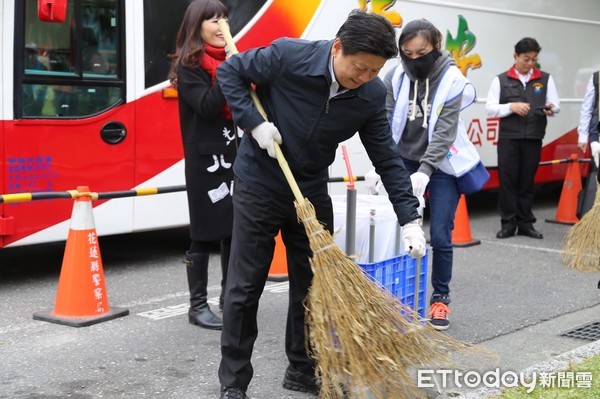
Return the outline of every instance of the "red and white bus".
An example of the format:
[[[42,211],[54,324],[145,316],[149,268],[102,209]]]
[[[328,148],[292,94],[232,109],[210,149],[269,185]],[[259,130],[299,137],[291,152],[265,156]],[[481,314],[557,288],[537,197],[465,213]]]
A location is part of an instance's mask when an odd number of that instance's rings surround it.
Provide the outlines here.
[[[85,185],[97,192],[183,184],[183,157],[176,98],[165,94],[169,58],[183,14],[190,1],[163,0],[4,0],[0,4],[0,78],[0,165],[0,193],[63,191]],[[319,6],[319,1],[305,0],[301,2],[253,0],[227,1],[230,11],[232,32],[237,35],[239,49],[263,45],[280,36],[300,37]],[[184,225],[188,223],[185,192],[140,198],[126,198],[94,203],[96,226],[99,234],[115,234]],[[43,200],[23,203],[0,203],[0,247],[65,240],[73,203],[67,200]],[[39,17],[38,10],[54,9],[53,15]],[[61,9],[67,10],[63,19],[60,13]]]
[[[166,80],[169,60],[182,15],[191,0],[3,0],[0,4],[0,194],[72,190],[84,184],[94,192],[103,192],[184,184],[183,157],[176,100]],[[511,66],[514,43],[524,36],[535,36],[543,47],[539,63],[555,77],[562,100],[562,112],[549,124],[543,159],[564,158],[576,151],[574,131],[586,81],[593,70],[600,66],[600,54],[593,50],[593,40],[600,34],[600,8],[582,0],[568,2],[546,1],[544,7],[519,1],[499,0],[482,7],[479,1],[301,0],[224,0],[230,11],[231,28],[240,50],[267,44],[281,36],[331,39],[352,8],[362,8],[385,15],[399,29],[404,21],[426,17],[444,33],[447,48],[453,52],[482,99],[464,114],[472,139],[476,143],[487,166],[494,167],[497,127],[485,115],[484,102],[491,79]],[[95,225],[100,235],[124,233],[187,225],[188,217],[185,192],[94,202]],[[65,240],[73,203],[67,200],[42,200],[22,203],[0,203],[0,248]],[[353,140],[347,143],[355,174],[361,175],[371,166],[359,143]],[[538,181],[563,180],[564,166],[543,169]],[[331,168],[331,176],[346,175],[341,155]],[[391,59],[383,73],[397,61]]]

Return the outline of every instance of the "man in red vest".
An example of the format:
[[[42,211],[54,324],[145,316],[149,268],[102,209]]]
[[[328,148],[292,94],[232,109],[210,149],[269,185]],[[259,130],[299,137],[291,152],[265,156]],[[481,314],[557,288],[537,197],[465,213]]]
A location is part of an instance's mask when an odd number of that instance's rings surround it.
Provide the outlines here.
[[[510,237],[516,234],[538,239],[542,239],[543,235],[532,226],[536,220],[532,211],[532,204],[534,196],[534,179],[540,161],[541,149],[547,123],[547,117],[556,115],[560,109],[560,103],[553,77],[536,67],[540,46],[534,38],[524,38],[515,45],[514,64],[510,69],[494,78],[488,93],[486,109],[488,117],[500,118],[499,138],[497,143],[499,186],[499,196],[498,203],[501,220],[501,229],[497,234],[497,238],[502,239]]]

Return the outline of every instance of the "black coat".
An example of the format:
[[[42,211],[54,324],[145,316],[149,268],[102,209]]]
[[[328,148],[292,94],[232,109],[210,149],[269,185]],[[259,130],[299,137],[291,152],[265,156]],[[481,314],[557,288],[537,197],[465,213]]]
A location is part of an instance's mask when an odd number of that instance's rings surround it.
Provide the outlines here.
[[[217,71],[218,81],[234,114],[239,126],[247,131],[265,121],[254,106],[246,88],[249,81],[257,84],[257,92],[269,118],[278,128],[282,136],[282,151],[303,194],[310,199],[311,195],[327,192],[328,168],[334,160],[339,143],[350,138],[357,132],[377,172],[381,177],[399,220],[402,225],[418,217],[418,201],[412,194],[412,184],[393,139],[386,113],[386,88],[378,77],[355,89],[329,99],[332,80],[329,63],[333,41],[318,41],[312,42],[296,39],[278,39],[266,48],[251,49],[228,59],[220,65]],[[255,140],[248,137],[242,140],[235,168],[236,175],[253,188],[274,197],[289,201],[291,192],[278,163],[259,147]]]
[[[210,76],[199,66],[193,68],[180,65],[178,79],[179,116],[185,157],[185,172],[190,218],[190,238],[195,241],[215,241],[231,237],[233,214],[231,197],[233,181],[233,163],[237,153],[238,138],[236,129],[233,123],[222,115],[222,109],[226,101],[217,83],[212,85]]]

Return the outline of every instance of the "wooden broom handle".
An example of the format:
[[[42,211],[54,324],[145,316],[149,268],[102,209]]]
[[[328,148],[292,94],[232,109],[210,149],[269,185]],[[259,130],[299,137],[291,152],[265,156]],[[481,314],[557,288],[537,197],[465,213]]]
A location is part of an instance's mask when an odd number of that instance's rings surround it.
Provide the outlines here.
[[[273,141],[276,158],[297,201],[301,205],[305,200],[294,177],[284,156],[278,143],[275,140]],[[231,35],[227,20],[219,18],[218,23],[223,34],[229,51],[232,55],[239,53]],[[268,121],[267,115],[253,87],[251,85],[249,88],[250,95],[256,108],[266,121]]]

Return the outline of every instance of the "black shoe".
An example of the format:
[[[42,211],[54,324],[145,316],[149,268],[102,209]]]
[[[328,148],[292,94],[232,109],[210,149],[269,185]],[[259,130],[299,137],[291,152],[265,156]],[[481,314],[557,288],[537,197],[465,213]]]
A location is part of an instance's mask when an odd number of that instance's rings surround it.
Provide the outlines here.
[[[532,227],[528,228],[519,228],[518,235],[527,236],[531,238],[539,239],[543,239],[543,234],[538,231],[535,228]]]
[[[245,388],[233,387],[222,387],[221,392],[220,399],[250,399],[246,394],[246,390]]]
[[[198,326],[206,329],[213,330],[222,330],[222,320],[218,316],[213,313],[207,303],[199,308],[195,309],[190,308],[188,311],[188,319],[190,324]]]
[[[498,232],[496,236],[498,239],[502,239],[514,236],[515,234],[516,228],[511,226],[509,227],[504,227]]]
[[[188,312],[188,318],[190,323],[207,329],[218,330],[222,330],[222,320],[212,312],[207,301],[207,286],[208,276],[209,252],[191,253],[187,251],[185,260],[187,277],[190,296],[190,308]]]
[[[290,364],[286,370],[282,384],[283,388],[294,391],[309,393],[316,395],[319,395],[320,389],[320,384],[315,376],[316,375],[304,373],[296,369]]]

